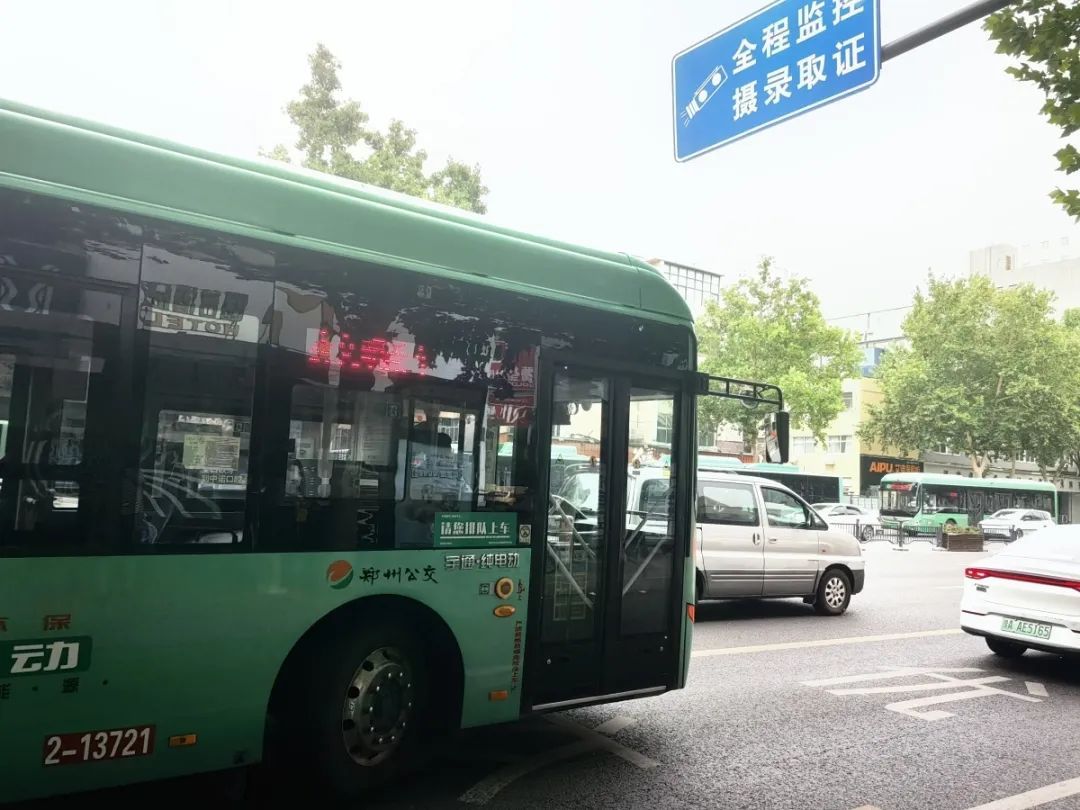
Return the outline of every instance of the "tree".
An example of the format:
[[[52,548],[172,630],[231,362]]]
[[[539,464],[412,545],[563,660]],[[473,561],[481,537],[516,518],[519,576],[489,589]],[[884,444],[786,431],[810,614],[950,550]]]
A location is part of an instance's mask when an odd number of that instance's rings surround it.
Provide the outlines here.
[[[1000,291],[984,276],[947,281],[930,278],[926,293],[919,291],[902,329],[910,346],[888,352],[878,371],[884,398],[860,429],[861,437],[906,451],[920,451],[943,446],[970,457],[972,476],[982,477],[991,462],[1030,454],[1044,470],[1057,465],[1077,424],[1076,375],[1070,353],[1077,344],[1064,325],[1054,319],[1052,309],[1053,294],[1025,285]]]
[[[417,147],[416,132],[397,119],[393,119],[385,132],[370,128],[368,116],[356,101],[338,99],[341,84],[338,74],[341,64],[324,45],[320,44],[309,57],[310,79],[300,90],[300,96],[286,105],[286,113],[299,132],[295,146],[304,167],[367,183],[479,213],[486,213],[485,197],[489,190],[483,185],[479,165],[471,166],[450,158],[444,167],[429,174],[425,173],[426,151]],[[262,156],[291,163],[289,148],[280,144],[267,151],[260,151]]]
[[[988,17],[984,25],[993,40],[997,40],[997,52],[1017,58],[1021,64],[1007,68],[1007,72],[1022,81],[1032,82],[1042,90],[1046,97],[1042,110],[1052,124],[1061,128],[1063,139],[1073,135],[1080,127],[1080,5],[1073,0],[1027,0],[1012,5]],[[1080,191],[1073,189],[1065,190],[1058,188],[1049,195],[1072,216],[1080,221]],[[1055,153],[1061,171],[1070,176],[1080,168],[1080,152],[1073,144],[1067,144]]]
[[[725,290],[720,304],[710,302],[699,324],[700,369],[713,374],[777,384],[784,391],[786,407],[790,410],[792,427],[809,429],[818,440],[823,442],[828,425],[842,412],[841,381],[856,373],[859,356],[856,340],[842,329],[828,325],[821,312],[819,300],[802,278],[786,280],[774,272],[771,258],[762,258],[756,274]],[[700,420],[710,427],[724,422],[738,427],[747,443],[755,438],[764,414],[737,403],[707,396],[701,399]]]
[[[1071,399],[1072,413],[1070,417],[1071,428],[1066,434],[1056,437],[1056,442],[1064,448],[1059,460],[1056,472],[1059,479],[1071,470],[1075,474],[1080,475],[1080,370],[1074,362],[1061,370],[1067,375],[1063,384],[1072,386],[1074,393],[1064,395]],[[1062,320],[1064,338],[1067,344],[1066,350],[1074,358],[1080,356],[1080,308],[1073,308],[1065,311]]]

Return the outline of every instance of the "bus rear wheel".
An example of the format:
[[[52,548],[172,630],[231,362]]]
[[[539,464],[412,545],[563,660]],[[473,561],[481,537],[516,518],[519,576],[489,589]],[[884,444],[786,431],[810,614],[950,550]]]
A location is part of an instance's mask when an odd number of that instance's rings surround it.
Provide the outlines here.
[[[328,636],[320,641],[303,677],[297,679],[290,725],[295,734],[291,747],[303,769],[302,778],[307,787],[341,799],[357,798],[402,775],[418,761],[429,700],[423,648],[408,629],[388,624]]]

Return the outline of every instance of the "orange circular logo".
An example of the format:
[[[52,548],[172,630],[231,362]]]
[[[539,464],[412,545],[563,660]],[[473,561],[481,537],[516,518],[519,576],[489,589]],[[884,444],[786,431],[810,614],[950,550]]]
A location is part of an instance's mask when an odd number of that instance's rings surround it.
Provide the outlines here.
[[[353,568],[350,563],[344,560],[338,560],[331,563],[328,567],[326,574],[326,578],[329,585],[335,589],[342,589],[348,586],[352,581],[354,574]]]

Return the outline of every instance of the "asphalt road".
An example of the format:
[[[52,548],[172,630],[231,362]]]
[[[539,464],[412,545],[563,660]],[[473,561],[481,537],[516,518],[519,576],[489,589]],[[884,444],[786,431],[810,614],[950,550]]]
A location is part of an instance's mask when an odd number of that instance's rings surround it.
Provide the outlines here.
[[[389,789],[364,805],[381,808],[522,808],[666,807],[766,808],[1016,810],[1029,807],[1080,808],[1080,664],[1037,652],[1010,663],[991,656],[983,641],[957,632],[963,568],[982,555],[934,552],[919,542],[907,553],[884,546],[867,549],[867,585],[843,617],[821,618],[799,600],[718,603],[699,606],[689,688],[660,697],[584,709],[466,733],[418,779]]]

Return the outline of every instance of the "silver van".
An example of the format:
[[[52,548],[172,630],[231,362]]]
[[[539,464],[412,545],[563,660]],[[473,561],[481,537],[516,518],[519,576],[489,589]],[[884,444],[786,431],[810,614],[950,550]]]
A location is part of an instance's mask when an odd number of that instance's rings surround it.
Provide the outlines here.
[[[833,530],[808,504],[786,486],[768,479],[720,472],[700,471],[697,483],[697,541],[695,549],[698,599],[801,597],[823,615],[839,615],[847,609],[852,596],[863,590],[865,571],[860,544],[851,533]],[[668,481],[666,470],[645,467],[628,475],[627,510],[639,516],[666,512]],[[600,477],[597,471],[585,469],[569,472],[558,496],[576,507],[594,515],[599,506]]]
[[[851,533],[830,530],[828,524],[800,497],[780,483],[762,478],[732,474],[700,472],[697,484],[698,555],[697,559],[698,599],[770,597],[802,597],[822,615],[839,615],[846,610],[852,596],[863,590],[865,567],[859,542]]]

